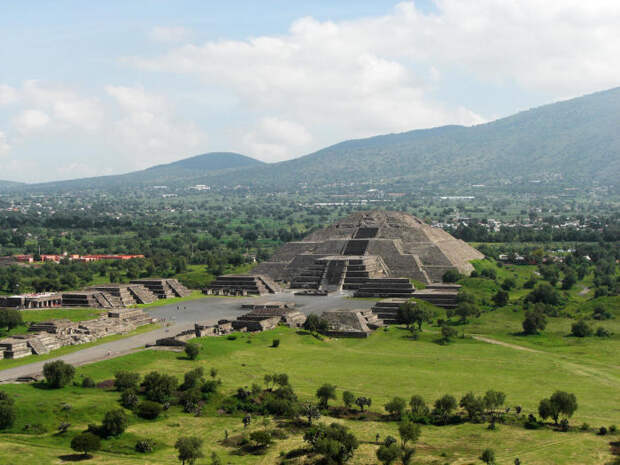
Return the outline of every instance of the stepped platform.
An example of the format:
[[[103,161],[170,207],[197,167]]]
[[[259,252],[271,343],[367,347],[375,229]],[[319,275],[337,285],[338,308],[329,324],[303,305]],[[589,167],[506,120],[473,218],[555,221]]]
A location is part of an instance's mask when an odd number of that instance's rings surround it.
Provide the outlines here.
[[[271,318],[276,317],[280,318],[280,322],[292,328],[297,328],[302,327],[306,320],[306,316],[294,308],[289,308],[286,306],[281,306],[267,305],[263,306],[258,305],[248,313],[243,315],[238,318],[240,320],[247,320],[260,321]]]
[[[157,296],[147,288],[145,286],[138,284],[108,284],[104,285],[92,286],[86,289],[104,292],[118,299],[122,307],[128,307],[139,304],[147,304],[155,302],[157,300]]]
[[[403,303],[407,302],[407,299],[389,298],[378,302],[373,306],[371,310],[373,314],[385,324],[398,324],[400,323],[398,315],[400,307]]]
[[[323,312],[320,317],[327,322],[329,329],[325,334],[331,337],[366,338],[371,334],[372,330],[368,323],[367,314],[372,312],[366,310],[355,309],[351,310],[339,310]],[[377,321],[373,319],[373,326],[378,327]]]
[[[259,332],[268,330],[276,328],[281,320],[281,317],[277,316],[266,318],[256,320],[258,319],[245,319],[241,317],[231,322],[232,326],[236,331]]]
[[[82,291],[66,292],[62,294],[62,303],[63,307],[76,307],[99,308],[117,308],[122,306],[120,299],[105,292],[94,290],[86,290]]]
[[[130,284],[142,285],[158,298],[163,299],[179,297],[186,297],[190,295],[191,291],[181,284],[178,280],[174,279],[149,278],[147,279],[142,279],[132,280]]]
[[[27,340],[21,338],[15,337],[8,337],[0,340],[0,350],[3,354],[3,358],[10,359],[16,359],[21,358],[32,355],[32,351],[28,344]]]
[[[221,275],[202,291],[204,294],[225,295],[263,295],[276,293],[280,290],[271,280],[261,275]]]
[[[442,287],[436,288],[428,288],[421,290],[417,290],[413,295],[414,298],[423,300],[439,307],[450,309],[456,308],[458,304],[458,288],[450,287]]]
[[[408,298],[412,297],[415,290],[408,278],[377,278],[375,279],[368,279],[355,291],[355,297],[380,297],[385,298],[389,297],[400,298]]]

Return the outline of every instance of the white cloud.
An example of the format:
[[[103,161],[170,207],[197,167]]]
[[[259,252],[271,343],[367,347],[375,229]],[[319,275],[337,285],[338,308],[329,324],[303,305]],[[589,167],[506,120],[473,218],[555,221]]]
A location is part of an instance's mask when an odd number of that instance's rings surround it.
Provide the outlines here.
[[[195,152],[202,149],[206,143],[207,138],[205,134],[192,123],[176,119],[163,97],[148,93],[141,87],[107,86],[105,91],[115,99],[123,113],[121,119],[115,122],[112,127],[115,142],[120,152],[128,154],[127,163],[131,164],[130,168],[144,168],[155,164],[174,160]]]
[[[142,69],[197,75],[209,86],[217,86],[236,95],[243,109],[256,115],[257,122],[244,139],[268,160],[298,154],[304,148],[318,148],[324,143],[343,139],[445,124],[475,124],[485,120],[470,109],[440,100],[442,80],[446,76],[465,75],[484,82],[533,90],[560,99],[619,84],[620,62],[616,59],[620,53],[620,4],[615,0],[584,2],[577,0],[522,0],[518,2],[449,0],[436,0],[436,13],[424,14],[411,2],[400,3],[388,15],[340,22],[321,22],[311,18],[302,18],[294,22],[286,34],[238,40],[209,41],[201,45],[183,45],[155,58],[135,58],[128,59]],[[263,119],[268,115],[301,126],[312,136],[303,144],[295,144],[296,140],[274,142],[266,139]]]
[[[270,162],[281,161],[290,158],[293,154],[290,152],[291,148],[305,147],[312,140],[312,136],[302,125],[275,117],[265,117],[260,120],[254,129],[245,136],[243,140],[248,152],[254,156]]]
[[[49,86],[41,83],[38,81],[31,80],[24,83],[23,90],[24,99],[36,106],[41,110],[47,112],[58,128],[63,129],[69,127],[76,127],[88,131],[94,131],[99,128],[103,118],[103,111],[97,98],[84,97],[69,89]]]
[[[11,148],[6,139],[6,136],[4,132],[0,131],[0,157],[7,156]]]
[[[152,40],[157,42],[170,43],[180,42],[187,39],[190,35],[190,31],[184,27],[176,26],[169,27],[163,26],[158,26],[151,29],[149,33],[149,38]]]
[[[10,86],[4,84],[0,84],[0,105],[5,105],[13,103],[18,100],[18,94],[17,90]]]
[[[13,124],[19,132],[25,134],[29,132],[43,128],[49,124],[50,118],[47,114],[39,110],[33,109],[29,109],[23,111],[13,119]]]

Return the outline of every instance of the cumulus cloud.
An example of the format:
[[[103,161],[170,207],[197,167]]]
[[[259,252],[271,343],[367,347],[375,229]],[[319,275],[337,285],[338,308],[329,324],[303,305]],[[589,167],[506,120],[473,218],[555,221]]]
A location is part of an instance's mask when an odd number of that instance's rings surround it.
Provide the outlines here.
[[[23,134],[43,128],[49,124],[50,118],[45,112],[35,109],[30,109],[20,112],[13,120],[13,124],[19,132]]]
[[[18,99],[18,94],[17,90],[12,87],[5,84],[0,84],[0,105],[7,105],[16,102]]]
[[[0,131],[0,157],[6,156],[9,152],[11,148],[7,141],[6,136],[4,132]]]
[[[164,98],[147,92],[142,87],[106,86],[106,92],[115,100],[122,111],[122,117],[112,125],[112,130],[117,148],[128,155],[127,162],[132,164],[136,168],[144,168],[155,164],[173,160],[194,152],[206,144],[206,135],[192,123],[177,119]]]
[[[149,33],[149,38],[152,40],[157,42],[170,43],[180,42],[187,39],[190,35],[190,31],[184,27],[176,26],[169,27],[163,26],[158,26],[151,29]]]
[[[258,123],[250,132],[246,134],[243,140],[248,152],[257,157],[270,162],[285,160],[292,157],[291,149],[306,146],[312,140],[312,136],[302,125],[275,117],[263,117]]]
[[[312,137],[306,139],[306,147],[346,138],[453,123],[469,125],[483,122],[484,118],[469,109],[442,101],[437,95],[445,75],[463,74],[479,81],[508,86],[515,85],[560,99],[619,84],[620,63],[611,57],[620,56],[620,8],[615,0],[588,2],[566,0],[503,2],[495,0],[437,0],[434,13],[423,13],[411,2],[399,3],[388,15],[340,22],[320,21],[307,17],[295,21],[284,35],[261,36],[243,40],[223,40],[179,46],[156,58],[133,57],[128,60],[143,69],[197,75],[209,86],[219,86],[234,94],[247,109],[258,114],[258,121],[245,138],[248,147],[253,147],[266,158],[279,159],[287,150],[291,155],[305,146],[296,142],[300,139],[278,142],[270,141],[263,117],[276,114],[278,119],[303,127]]]

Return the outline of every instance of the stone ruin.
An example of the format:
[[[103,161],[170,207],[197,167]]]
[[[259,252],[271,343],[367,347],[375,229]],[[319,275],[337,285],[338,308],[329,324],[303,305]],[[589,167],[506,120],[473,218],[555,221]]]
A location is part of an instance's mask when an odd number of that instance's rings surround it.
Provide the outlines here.
[[[41,293],[6,296],[0,296],[0,307],[31,309],[37,309],[56,308],[62,306],[62,296],[58,293],[49,292],[47,293]]]
[[[259,295],[274,294],[279,291],[279,287],[270,279],[266,276],[260,275],[220,275],[203,290],[203,294],[212,295],[243,296],[250,295]]]
[[[92,286],[86,290],[100,291],[108,294],[113,300],[117,307],[129,307],[140,304],[149,304],[158,300],[158,297],[152,291],[142,284],[106,284],[102,285]]]
[[[277,251],[271,259],[258,265],[253,272],[281,282],[290,283],[291,288],[336,291],[343,289],[354,291],[368,286],[368,282],[373,280],[403,278],[414,279],[426,284],[441,282],[446,271],[455,270],[468,275],[473,269],[470,260],[484,258],[482,254],[464,242],[453,237],[441,229],[433,228],[415,217],[404,213],[375,210],[359,212],[311,234],[301,241],[287,243]],[[392,286],[391,282],[383,281],[385,285]]]
[[[142,285],[155,295],[158,299],[163,299],[179,297],[188,297],[192,292],[184,286],[176,279],[146,278],[148,279],[142,279],[132,280],[130,284]]]
[[[372,331],[383,325],[383,324],[371,310],[357,309],[351,310],[339,310],[323,312],[320,319],[327,321],[329,330],[324,334],[333,337],[366,338],[372,333]]]
[[[92,342],[103,337],[116,334],[124,334],[132,331],[141,326],[152,323],[154,319],[139,309],[131,309],[129,310],[114,310],[96,319],[76,322],[65,319],[61,319],[32,323],[28,330],[30,334],[14,336],[0,340],[0,350],[3,358],[19,358],[35,354],[46,354],[65,345],[74,345]]]

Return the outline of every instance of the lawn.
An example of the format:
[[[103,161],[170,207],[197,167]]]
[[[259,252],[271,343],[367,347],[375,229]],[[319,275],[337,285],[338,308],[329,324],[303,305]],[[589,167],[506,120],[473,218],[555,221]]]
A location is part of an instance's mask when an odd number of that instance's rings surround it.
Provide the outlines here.
[[[379,330],[367,339],[317,339],[284,327],[260,334],[240,334],[234,341],[223,338],[204,338],[196,340],[203,348],[198,361],[188,361],[180,353],[161,351],[144,351],[78,368],[76,377],[92,376],[97,382],[112,378],[115,370],[128,369],[146,373],[155,369],[180,376],[193,367],[216,368],[223,382],[222,393],[232,393],[237,387],[260,383],[266,373],[286,372],[299,397],[310,400],[319,386],[327,381],[338,386],[338,396],[344,390],[371,397],[373,411],[380,411],[387,400],[396,395],[408,398],[413,394],[421,394],[429,403],[446,392],[458,397],[469,391],[484,393],[488,388],[506,392],[508,406],[521,405],[525,413],[534,412],[540,399],[559,389],[575,393],[580,407],[571,421],[574,426],[586,422],[593,427],[620,423],[620,409],[617,401],[620,383],[617,366],[604,367],[592,357],[576,352],[563,353],[560,360],[554,351],[543,348],[533,352],[481,342],[466,337],[445,345],[438,344],[434,333],[427,330],[417,342],[409,339],[404,328],[391,327],[387,331]],[[593,431],[562,433],[545,430],[528,431],[521,426],[500,425],[496,431],[488,431],[483,423],[442,427],[424,426],[415,463],[442,464],[474,464],[483,448],[494,447],[500,464],[512,464],[516,456],[528,464],[604,464],[611,459],[609,443],[613,438],[597,436]],[[6,385],[1,388],[15,396],[19,410],[17,424],[0,438],[0,463],[58,463],[59,456],[71,453],[68,445],[73,434],[84,429],[88,423],[100,422],[105,411],[117,407],[118,393],[99,388],[88,389],[72,386],[57,390],[44,390],[33,385]],[[104,441],[104,449],[86,463],[101,464],[178,463],[172,446],[179,435],[196,435],[204,439],[207,458],[199,460],[198,464],[210,463],[209,451],[216,451],[227,464],[277,463],[280,451],[288,451],[302,445],[300,433],[288,432],[288,439],[278,440],[264,456],[238,455],[236,449],[220,444],[226,430],[231,436],[243,432],[241,417],[219,414],[215,405],[209,404],[206,416],[194,417],[173,406],[162,419],[148,422],[131,415],[131,425],[122,438]],[[397,436],[396,423],[381,421],[338,420],[350,426],[362,443],[351,465],[375,463],[375,434]],[[132,451],[136,438],[153,437],[160,445],[152,455],[142,456]],[[42,434],[26,434],[24,425],[38,423],[48,430]],[[73,425],[66,435],[58,436],[53,433],[62,420]],[[269,347],[274,336],[282,340],[278,348]],[[261,420],[255,418],[249,430],[261,428]],[[617,351],[620,347],[617,339],[607,341]],[[585,345],[584,352],[596,351],[596,346]],[[331,422],[336,420],[324,417],[321,421]]]

